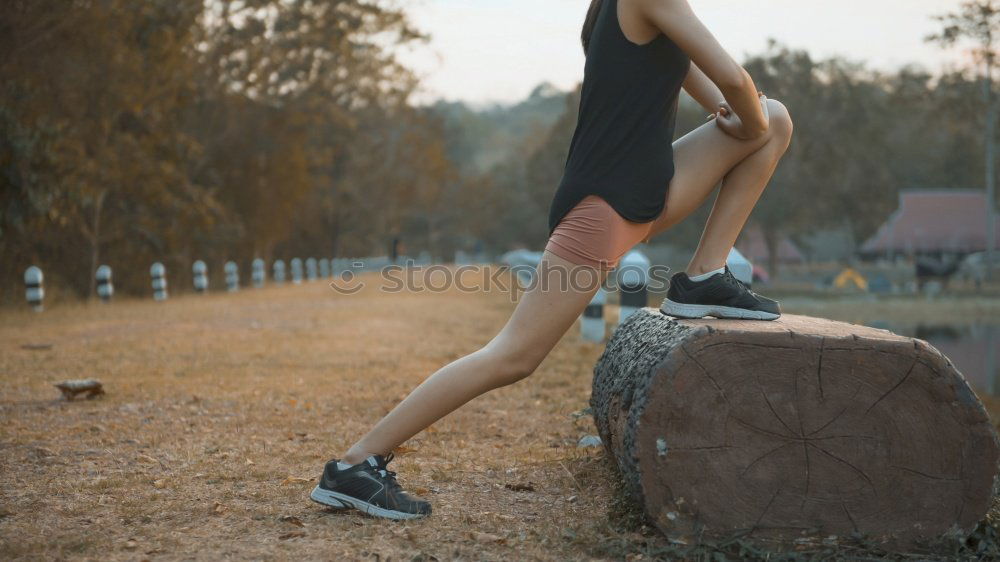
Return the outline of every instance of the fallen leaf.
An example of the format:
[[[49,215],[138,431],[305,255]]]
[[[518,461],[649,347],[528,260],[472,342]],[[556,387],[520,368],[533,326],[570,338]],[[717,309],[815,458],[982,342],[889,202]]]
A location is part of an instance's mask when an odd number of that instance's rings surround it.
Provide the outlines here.
[[[412,448],[404,446],[399,446],[392,450],[395,456],[403,456],[417,451],[417,449]]]
[[[505,539],[499,536],[487,533],[480,532],[476,531],[472,531],[470,534],[471,538],[481,543],[494,543],[501,544],[505,542]]]
[[[253,465],[255,464],[251,459],[247,458],[245,461],[247,465]]]
[[[506,488],[515,491],[524,491],[531,492],[535,491],[534,483],[530,482],[525,483],[508,483],[503,486]]]
[[[282,481],[280,485],[284,485],[300,483],[310,483],[314,480],[310,478],[306,478],[289,476]]]
[[[431,491],[429,489],[422,487],[415,487],[411,489],[413,493],[419,496],[422,496],[427,494]]]
[[[129,540],[124,543],[124,548],[128,550],[133,550],[137,548],[138,544],[135,540]]]
[[[142,462],[152,464],[156,464],[158,463],[157,459],[145,454],[139,454],[136,459]]]
[[[210,513],[216,515],[220,515],[226,512],[227,508],[220,503],[216,501],[210,511]]]
[[[158,480],[153,481],[153,486],[158,489],[164,489],[166,486],[166,481],[162,479],[158,479]]]
[[[294,516],[287,515],[285,516],[281,516],[280,519],[281,521],[300,527],[304,527],[305,525],[298,517]]]
[[[294,538],[299,538],[307,536],[304,531],[292,531],[283,534],[279,536],[279,540],[286,540]]]

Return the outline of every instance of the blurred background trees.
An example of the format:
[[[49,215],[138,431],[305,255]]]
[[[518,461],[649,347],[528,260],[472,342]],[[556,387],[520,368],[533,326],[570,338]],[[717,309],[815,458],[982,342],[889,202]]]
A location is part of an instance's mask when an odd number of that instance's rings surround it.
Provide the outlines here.
[[[10,0],[0,12],[0,301],[21,301],[23,269],[32,263],[44,268],[49,288],[80,296],[93,295],[93,272],[100,263],[112,265],[120,292],[147,293],[149,263],[163,261],[175,287],[188,287],[192,260],[204,259],[219,282],[223,260],[235,259],[246,269],[251,259],[384,255],[396,237],[410,256],[425,251],[446,260],[458,249],[500,252],[522,246],[540,250],[546,240],[548,203],[559,181],[575,123],[579,94],[541,85],[524,101],[509,106],[471,107],[461,103],[414,104],[410,98],[420,82],[393,57],[399,47],[423,40],[399,4],[373,0],[249,0],[209,3],[198,0]],[[846,229],[856,244],[868,237],[894,208],[900,188],[978,187],[983,179],[982,106],[978,77],[957,72],[934,76],[916,67],[883,74],[843,59],[814,60],[808,53],[774,44],[744,63],[763,91],[788,105],[796,124],[796,137],[753,218],[770,246],[826,228]],[[662,242],[694,248],[703,223],[697,216],[661,238]],[[706,112],[684,96],[677,128],[678,136],[704,123]]]
[[[52,285],[67,287],[80,294],[92,293],[93,271],[99,263],[111,264],[122,291],[145,291],[149,262],[163,260],[172,276],[186,280],[192,260],[270,258],[279,251],[324,256],[368,253],[391,238],[387,231],[404,227],[401,215],[415,206],[434,207],[442,184],[454,183],[439,124],[425,111],[406,104],[416,81],[392,56],[395,47],[422,39],[398,9],[368,0],[203,2],[199,0],[30,0],[12,0],[0,12],[0,271],[3,288],[16,287],[24,262],[42,265]]]

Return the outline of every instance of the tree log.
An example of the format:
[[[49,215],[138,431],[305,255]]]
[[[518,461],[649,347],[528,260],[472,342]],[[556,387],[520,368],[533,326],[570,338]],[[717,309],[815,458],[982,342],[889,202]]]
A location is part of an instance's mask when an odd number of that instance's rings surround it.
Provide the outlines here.
[[[591,405],[606,452],[615,460],[630,492],[654,524],[670,538],[685,542],[738,535],[782,543],[805,537],[863,536],[888,545],[904,546],[944,536],[968,535],[989,509],[997,471],[999,441],[983,405],[950,361],[926,342],[867,327],[788,314],[776,321],[676,320],[648,307],[639,311],[617,329],[595,367]]]

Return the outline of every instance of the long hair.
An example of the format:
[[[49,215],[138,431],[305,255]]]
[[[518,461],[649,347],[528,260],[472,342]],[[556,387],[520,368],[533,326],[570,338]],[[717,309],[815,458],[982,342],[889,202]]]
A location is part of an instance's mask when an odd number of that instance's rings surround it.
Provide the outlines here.
[[[585,55],[586,55],[589,50],[591,37],[594,30],[601,7],[603,3],[603,0],[592,0],[590,7],[589,7],[582,31],[581,36],[582,43]]]

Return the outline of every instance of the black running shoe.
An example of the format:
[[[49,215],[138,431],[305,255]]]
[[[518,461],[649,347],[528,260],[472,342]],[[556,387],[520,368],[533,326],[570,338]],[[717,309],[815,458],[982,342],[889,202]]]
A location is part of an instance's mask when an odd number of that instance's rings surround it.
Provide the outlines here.
[[[672,276],[667,296],[661,306],[661,311],[668,315],[680,318],[700,318],[706,316],[711,316],[719,318],[773,320],[779,317],[781,313],[777,302],[752,292],[744,283],[735,278],[727,265],[723,274],[716,274],[700,282],[691,281],[686,273],[678,272]]]
[[[394,454],[390,453],[384,457],[380,455],[371,455],[363,462],[344,469],[339,469],[337,458],[327,463],[319,483],[310,494],[310,498],[318,503],[335,508],[345,508],[352,507],[370,515],[397,520],[423,517],[431,513],[431,506],[429,502],[410,496],[403,492],[395,477],[396,473],[387,469],[386,465],[392,460]]]

